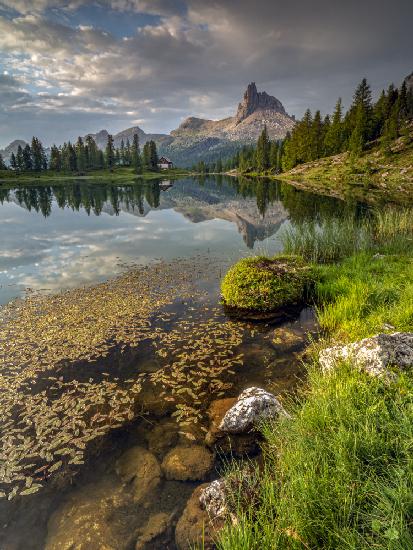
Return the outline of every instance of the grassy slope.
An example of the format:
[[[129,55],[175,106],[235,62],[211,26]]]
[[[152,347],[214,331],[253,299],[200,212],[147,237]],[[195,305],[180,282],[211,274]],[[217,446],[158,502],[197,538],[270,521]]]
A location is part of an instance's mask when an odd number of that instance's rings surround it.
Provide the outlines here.
[[[105,169],[87,172],[83,175],[72,173],[53,172],[49,171],[45,172],[37,173],[32,172],[19,174],[11,171],[0,171],[0,185],[3,183],[21,183],[70,181],[75,180],[91,182],[131,182],[135,181],[161,179],[168,179],[188,175],[190,171],[182,169],[174,169],[165,171],[155,172],[148,171],[140,175],[136,175],[131,168],[121,167],[123,168],[116,168],[112,171]]]
[[[391,153],[386,155],[379,146],[374,147],[353,162],[348,153],[344,153],[298,166],[288,172],[279,175],[279,179],[284,179],[303,187],[338,196],[342,196],[354,193],[375,195],[379,196],[385,195],[409,198],[413,197],[413,126],[408,135],[397,139],[391,146]]]
[[[309,376],[308,383],[296,400],[289,407],[294,419],[264,426],[266,440],[264,469],[254,474],[259,478],[258,490],[245,491],[245,479],[234,501],[239,523],[229,527],[222,533],[219,543],[220,550],[313,549],[356,549],[407,550],[413,548],[413,377],[408,372],[393,383],[372,379],[345,364],[330,375],[322,375],[315,359],[308,367]],[[319,302],[318,315],[326,339],[316,346],[326,346],[330,340],[352,341],[380,332],[413,331],[413,222],[405,226],[406,217],[396,217],[381,215],[374,237],[363,250],[337,263],[317,265],[320,277],[316,287]],[[385,257],[376,256],[380,250]]]

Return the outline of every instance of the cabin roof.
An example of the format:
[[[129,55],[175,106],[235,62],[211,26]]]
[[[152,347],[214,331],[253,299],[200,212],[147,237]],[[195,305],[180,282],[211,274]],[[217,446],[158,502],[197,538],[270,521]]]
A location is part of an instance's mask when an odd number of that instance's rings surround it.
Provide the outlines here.
[[[172,161],[168,158],[164,156],[162,156],[161,158],[160,156],[159,163],[161,163],[163,161],[167,163],[171,163],[172,165]]]

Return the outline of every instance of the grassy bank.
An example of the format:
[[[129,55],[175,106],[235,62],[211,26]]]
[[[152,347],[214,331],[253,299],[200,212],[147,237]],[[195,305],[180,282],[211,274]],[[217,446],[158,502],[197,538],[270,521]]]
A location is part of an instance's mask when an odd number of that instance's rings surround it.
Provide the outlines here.
[[[264,173],[250,172],[242,174],[249,177],[264,177],[284,180],[299,188],[322,194],[343,198],[350,197],[373,203],[384,199],[407,203],[413,199],[413,124],[405,135],[392,142],[386,152],[379,143],[371,144],[369,149],[363,152],[359,158],[353,158],[346,152],[333,156],[322,158],[315,161],[299,165],[287,172],[276,174],[270,171]],[[237,175],[237,171],[233,170],[228,175]]]
[[[217,545],[221,550],[282,549],[411,549],[413,545],[413,376],[407,372],[391,383],[372,378],[345,364],[329,375],[322,375],[317,363],[317,350],[334,340],[344,342],[354,341],[378,332],[413,331],[413,212],[388,210],[361,224],[350,220],[341,229],[336,226],[338,242],[347,235],[348,247],[332,250],[331,228],[307,234],[304,228],[285,238],[290,252],[299,253],[316,262],[318,277],[315,288],[318,317],[324,338],[313,347],[313,359],[307,366],[309,379],[300,394],[287,404],[293,418],[264,426],[264,467],[255,470],[250,490],[245,490],[245,478],[240,492],[233,495],[238,524],[226,526]]]
[[[139,175],[135,174],[132,168],[124,167],[117,167],[112,170],[104,169],[82,173],[45,171],[46,172],[24,172],[20,173],[8,170],[0,171],[0,184],[19,184],[51,182],[63,182],[75,180],[80,181],[113,183],[124,182],[129,182],[146,180],[167,179],[171,179],[189,175],[190,171],[182,169],[174,169],[156,172],[150,171],[145,171]]]

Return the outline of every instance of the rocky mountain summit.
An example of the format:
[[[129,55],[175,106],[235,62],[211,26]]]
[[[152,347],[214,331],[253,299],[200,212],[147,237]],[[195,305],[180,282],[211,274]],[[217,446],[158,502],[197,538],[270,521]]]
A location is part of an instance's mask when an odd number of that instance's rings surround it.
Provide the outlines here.
[[[267,94],[266,92],[258,92],[254,81],[248,85],[246,92],[244,94],[243,101],[239,103],[236,115],[236,120],[238,124],[257,111],[262,111],[271,110],[287,115],[287,114],[281,102],[276,98]]]

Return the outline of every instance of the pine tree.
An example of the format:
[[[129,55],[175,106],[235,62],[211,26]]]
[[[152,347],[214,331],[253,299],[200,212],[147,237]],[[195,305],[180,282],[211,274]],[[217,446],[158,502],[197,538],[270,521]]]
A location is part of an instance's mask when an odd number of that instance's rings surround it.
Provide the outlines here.
[[[325,150],[327,155],[334,155],[340,153],[342,149],[344,137],[342,117],[342,101],[340,97],[336,104],[331,123],[326,133],[324,142]]]
[[[77,166],[76,167],[78,171],[82,173],[86,170],[87,166],[87,159],[85,147],[82,137],[79,136],[75,147],[76,155],[76,162]]]
[[[130,166],[131,164],[131,148],[129,138],[127,138],[125,150],[125,164],[126,166]]]
[[[120,148],[120,161],[122,165],[125,165],[125,146],[123,138],[121,141]]]
[[[16,166],[17,170],[22,171],[24,170],[25,163],[24,161],[23,154],[23,150],[20,144],[18,146],[16,158]]]
[[[279,169],[279,145],[277,141],[273,141],[275,142],[271,142],[270,146],[269,161],[270,166],[274,171],[278,171]]]
[[[114,156],[114,145],[113,136],[109,134],[107,139],[107,143],[105,151],[106,162],[106,166],[111,170],[113,169],[115,157]]]
[[[7,167],[5,163],[1,154],[0,155],[0,170],[7,170]]]
[[[32,137],[31,151],[33,163],[33,170],[39,172],[44,168],[45,160],[45,153],[42,145],[39,139],[35,137]]]
[[[13,170],[16,170],[17,168],[16,156],[15,155],[13,151],[10,156],[10,165]]]
[[[138,134],[135,133],[133,136],[133,140],[131,156],[131,160],[133,169],[136,174],[141,174],[142,172],[142,163],[139,144],[139,139]]]
[[[323,125],[320,112],[321,111],[317,110],[314,116],[311,127],[310,134],[310,145],[311,151],[309,160],[317,160],[323,155],[324,151],[324,142]]]
[[[159,161],[158,156],[156,143],[152,140],[150,142],[150,160],[151,170],[156,171],[158,170],[158,163]]]
[[[89,169],[96,169],[103,166],[99,166],[99,158],[98,149],[96,143],[94,139],[90,134],[86,138],[86,147],[85,147],[87,167]]]
[[[256,164],[258,172],[262,172],[268,169],[270,165],[270,161],[269,157],[270,153],[270,143],[266,126],[265,125],[258,139],[256,153]]]
[[[59,171],[61,170],[62,166],[61,152],[60,151],[56,146],[56,145],[51,146],[50,161],[49,166],[50,170]]]
[[[219,175],[220,174],[223,172],[223,167],[222,160],[223,159],[219,158],[216,164],[216,171]]]
[[[33,168],[33,160],[32,151],[29,145],[27,143],[23,150],[22,154],[23,170],[28,171],[32,170]],[[41,164],[41,156],[40,158],[40,166]]]

